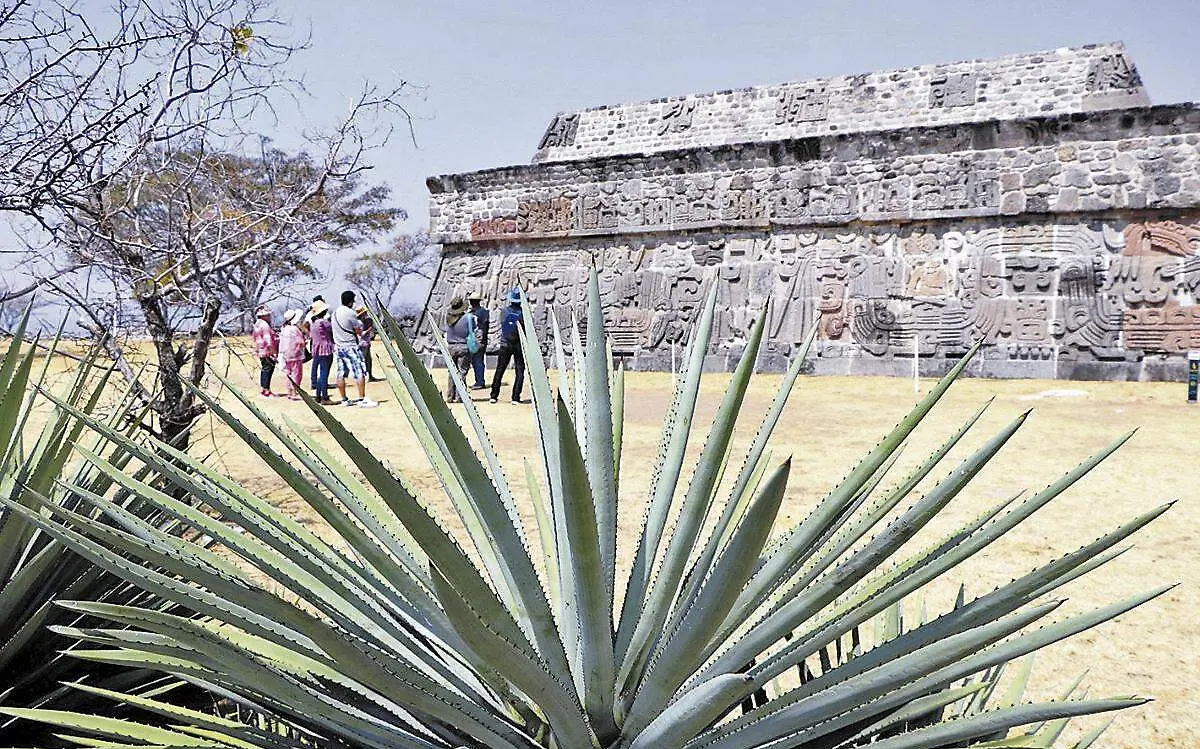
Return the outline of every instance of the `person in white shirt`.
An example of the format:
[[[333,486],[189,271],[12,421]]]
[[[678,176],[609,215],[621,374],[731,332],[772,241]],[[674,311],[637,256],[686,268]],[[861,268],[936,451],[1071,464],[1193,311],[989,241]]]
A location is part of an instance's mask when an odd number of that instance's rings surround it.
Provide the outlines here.
[[[376,402],[366,397],[365,391],[366,379],[366,367],[359,346],[359,335],[363,325],[354,310],[355,293],[348,290],[341,293],[341,304],[333,313],[332,320],[335,360],[337,371],[336,384],[343,406],[358,406],[368,408],[376,406]],[[354,379],[359,397],[355,399],[347,398],[346,381],[348,377]]]

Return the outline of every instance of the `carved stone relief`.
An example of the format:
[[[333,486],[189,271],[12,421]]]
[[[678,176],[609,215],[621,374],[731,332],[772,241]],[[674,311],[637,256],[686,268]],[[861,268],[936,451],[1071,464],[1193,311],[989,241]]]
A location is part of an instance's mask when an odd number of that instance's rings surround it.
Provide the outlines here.
[[[1089,92],[1096,92],[1136,88],[1142,85],[1140,77],[1124,54],[1116,53],[1101,56],[1092,62],[1086,80],[1086,87]]]
[[[794,124],[806,122],[818,122],[826,119],[828,110],[829,96],[825,88],[803,88],[787,87],[780,94],[775,114],[775,124]]]
[[[977,77],[975,73],[968,72],[934,74],[930,80],[929,107],[934,108],[948,108],[970,106],[976,104],[976,89]]]
[[[538,146],[539,150],[554,147],[570,146],[574,144],[579,123],[580,116],[577,112],[572,114],[558,114],[551,122]]]
[[[447,257],[431,296],[431,310],[443,309],[452,296],[477,291],[494,307],[513,285],[525,288],[537,325],[568,324],[584,304],[588,268],[598,267],[603,311],[617,356],[664,363],[673,346],[684,345],[708,289],[716,283],[719,307],[711,353],[737,355],[756,315],[769,300],[766,354],[787,357],[815,325],[819,359],[863,357],[902,361],[916,353],[923,359],[951,360],[979,339],[985,344],[987,361],[1129,362],[1151,354],[1176,354],[1200,347],[1200,219],[1134,221],[1086,219],[1076,223],[1022,223],[1005,225],[981,219],[953,224],[874,225],[869,228],[833,227],[810,231],[775,230],[664,236],[661,240],[615,244],[604,238],[516,248],[494,254],[455,253]],[[569,200],[551,198],[524,202],[516,220],[548,230],[578,220],[602,228],[614,221],[613,193],[598,193]],[[669,211],[716,211],[697,186],[680,181]],[[577,206],[587,218],[571,213]],[[747,181],[730,188],[750,188]]]

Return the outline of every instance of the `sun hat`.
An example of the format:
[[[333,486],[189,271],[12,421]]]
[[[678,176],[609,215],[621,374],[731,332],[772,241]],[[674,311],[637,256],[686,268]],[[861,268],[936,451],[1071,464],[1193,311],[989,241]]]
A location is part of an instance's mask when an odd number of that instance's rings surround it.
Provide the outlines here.
[[[289,324],[294,322],[301,314],[299,309],[293,309],[295,308],[286,310],[283,316],[283,321]]]
[[[466,302],[460,297],[454,297],[451,301],[448,308],[449,313],[454,314],[460,314],[465,312],[466,308]]]
[[[256,318],[270,318],[272,314],[271,309],[265,305],[259,306],[256,311]]]
[[[310,315],[314,318],[328,311],[328,305],[322,300],[317,300],[310,306]]]
[[[367,313],[367,308],[364,304],[359,304],[353,310],[355,314],[360,316]]]
[[[506,301],[510,304],[521,304],[521,297],[520,290],[514,287],[509,293],[506,298]]]
[[[473,302],[478,301],[482,301],[483,297],[482,292],[478,291],[473,291],[469,293],[467,300]]]

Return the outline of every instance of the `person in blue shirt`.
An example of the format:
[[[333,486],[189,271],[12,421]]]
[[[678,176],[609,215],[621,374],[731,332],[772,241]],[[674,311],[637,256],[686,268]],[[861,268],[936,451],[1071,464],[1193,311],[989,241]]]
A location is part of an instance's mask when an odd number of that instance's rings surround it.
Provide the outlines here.
[[[474,376],[473,390],[480,390],[486,388],[485,375],[485,357],[487,352],[490,323],[490,314],[487,308],[483,306],[481,297],[477,292],[469,295],[470,313],[475,317],[477,336],[479,347],[472,357],[472,365]]]
[[[521,396],[524,382],[525,368],[519,332],[522,318],[521,296],[518,289],[513,289],[506,298],[508,305],[501,313],[500,334],[496,366],[491,385],[490,402],[495,404],[498,400],[503,376],[510,361],[513,361],[515,378],[511,395],[511,403],[523,403]]]

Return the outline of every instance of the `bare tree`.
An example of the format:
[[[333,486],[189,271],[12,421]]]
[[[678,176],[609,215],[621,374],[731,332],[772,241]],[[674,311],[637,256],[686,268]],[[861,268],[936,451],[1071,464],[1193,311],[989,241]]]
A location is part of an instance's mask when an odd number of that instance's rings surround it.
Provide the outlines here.
[[[407,302],[402,282],[415,278],[431,279],[433,267],[436,260],[436,247],[431,241],[427,232],[421,231],[411,235],[405,234],[397,236],[388,248],[358,256],[345,277],[347,282],[363,291],[367,297],[377,299],[384,308],[397,314]]]
[[[288,28],[263,0],[119,0],[109,12],[83,13],[67,1],[18,2],[0,10],[0,72],[7,90],[0,95],[0,211],[34,220],[50,240],[39,248],[18,247],[30,282],[4,296],[11,299],[44,285],[78,306],[85,327],[93,332],[158,416],[158,436],[183,442],[199,409],[186,383],[200,383],[222,311],[222,286],[239,266],[260,262],[305,233],[305,215],[369,170],[368,152],[386,142],[394,121],[408,122],[400,100],[410,88],[405,83],[383,88],[365,85],[336,125],[309,135],[305,167],[278,190],[246,191],[241,206],[213,186],[222,167],[217,154],[247,154],[261,142],[243,128],[272,114],[275,106],[300,90],[288,70],[292,55],[306,42],[287,38]],[[157,367],[154,387],[143,386],[123,355],[122,336],[143,329],[151,338]]]

